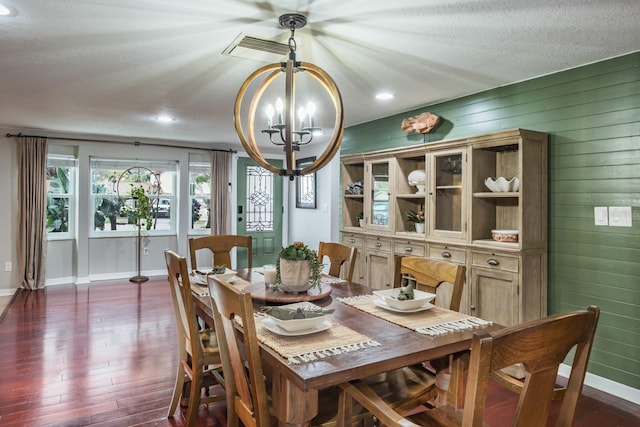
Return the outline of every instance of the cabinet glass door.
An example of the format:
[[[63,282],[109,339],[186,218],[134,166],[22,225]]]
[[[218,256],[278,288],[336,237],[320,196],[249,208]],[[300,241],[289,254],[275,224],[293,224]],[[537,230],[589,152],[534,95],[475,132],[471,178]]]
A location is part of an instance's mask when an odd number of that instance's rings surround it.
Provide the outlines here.
[[[385,228],[389,228],[390,204],[389,162],[371,163],[371,200],[369,216],[367,220],[369,225],[376,227]]]
[[[466,226],[464,220],[464,200],[463,193],[466,159],[463,151],[448,151],[433,154],[432,167],[432,187],[431,191],[432,203],[430,215],[430,234],[450,238],[464,238]]]

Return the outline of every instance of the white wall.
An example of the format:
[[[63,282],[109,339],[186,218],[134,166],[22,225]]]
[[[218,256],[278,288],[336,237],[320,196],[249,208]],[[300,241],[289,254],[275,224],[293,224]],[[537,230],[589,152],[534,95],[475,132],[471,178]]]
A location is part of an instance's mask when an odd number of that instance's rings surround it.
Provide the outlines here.
[[[0,295],[12,295],[18,287],[18,249],[17,245],[18,239],[17,234],[19,222],[19,215],[17,199],[18,179],[17,172],[18,166],[16,143],[14,139],[3,137],[9,130],[4,130],[0,136],[0,184],[0,199],[4,207],[0,211]],[[12,262],[12,271],[6,272],[4,267],[6,262]]]
[[[286,245],[295,241],[302,241],[313,249],[317,248],[320,241],[338,241],[339,233],[338,213],[340,185],[340,165],[339,158],[337,155],[327,166],[316,173],[316,188],[317,196],[316,209],[301,209],[295,207],[295,181],[289,181],[289,210],[289,221],[288,225],[289,241],[282,243]]]

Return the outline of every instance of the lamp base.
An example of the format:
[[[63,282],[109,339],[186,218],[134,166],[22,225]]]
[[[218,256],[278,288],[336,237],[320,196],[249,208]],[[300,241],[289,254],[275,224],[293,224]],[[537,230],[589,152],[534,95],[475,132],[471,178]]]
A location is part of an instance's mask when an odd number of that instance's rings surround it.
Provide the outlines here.
[[[135,283],[140,283],[148,281],[150,279],[146,276],[138,275],[130,278],[129,281]]]

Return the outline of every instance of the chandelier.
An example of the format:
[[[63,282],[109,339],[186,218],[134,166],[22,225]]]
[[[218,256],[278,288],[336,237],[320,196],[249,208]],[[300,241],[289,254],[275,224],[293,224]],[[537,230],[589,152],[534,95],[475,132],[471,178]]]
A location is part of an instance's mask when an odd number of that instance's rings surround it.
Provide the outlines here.
[[[310,174],[326,166],[337,153],[341,142],[344,130],[344,119],[341,95],[333,79],[321,68],[311,63],[296,61],[296,43],[294,38],[295,30],[306,26],[307,20],[305,16],[294,13],[279,16],[280,25],[290,30],[288,45],[290,51],[287,62],[275,63],[262,67],[252,73],[243,83],[237,95],[234,110],[234,118],[235,128],[241,142],[248,155],[261,166],[273,173],[288,177],[292,181],[295,176]],[[311,143],[315,134],[322,129],[315,126],[316,106],[312,103],[300,107],[296,111],[296,74],[302,72],[316,80],[327,93],[335,110],[335,119],[332,135],[324,150],[313,162],[297,170],[295,157],[300,148]],[[283,169],[268,163],[258,146],[255,135],[256,123],[256,113],[261,100],[267,89],[283,72],[285,79],[284,101],[279,96],[274,106],[270,104],[266,107],[266,127],[260,131],[270,143],[277,146],[282,146],[285,153],[285,164]],[[263,74],[267,74],[259,84],[249,104],[246,121],[248,130],[246,136],[242,125],[241,108],[244,97],[251,84]]]

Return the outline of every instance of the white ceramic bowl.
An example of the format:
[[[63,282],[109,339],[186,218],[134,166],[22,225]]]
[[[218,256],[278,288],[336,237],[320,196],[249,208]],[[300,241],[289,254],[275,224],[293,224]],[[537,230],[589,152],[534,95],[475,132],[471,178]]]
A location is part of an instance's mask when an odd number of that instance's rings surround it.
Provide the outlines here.
[[[485,185],[493,192],[517,192],[519,189],[519,180],[516,176],[508,180],[504,177],[499,177],[494,180],[491,176],[485,179]]]
[[[326,320],[331,317],[330,313],[325,315],[316,317],[300,319],[296,319],[284,320],[269,316],[276,325],[285,330],[290,332],[294,332],[316,328]]]
[[[513,243],[518,242],[519,230],[496,229],[492,231],[492,238],[497,241],[502,242],[509,242]]]
[[[436,296],[436,294],[426,292],[417,290],[414,289],[414,299],[406,300],[398,300],[397,297],[400,291],[400,288],[389,289],[374,291],[373,294],[381,298],[389,306],[401,310],[409,310],[416,309],[423,306],[428,302],[432,301]]]

